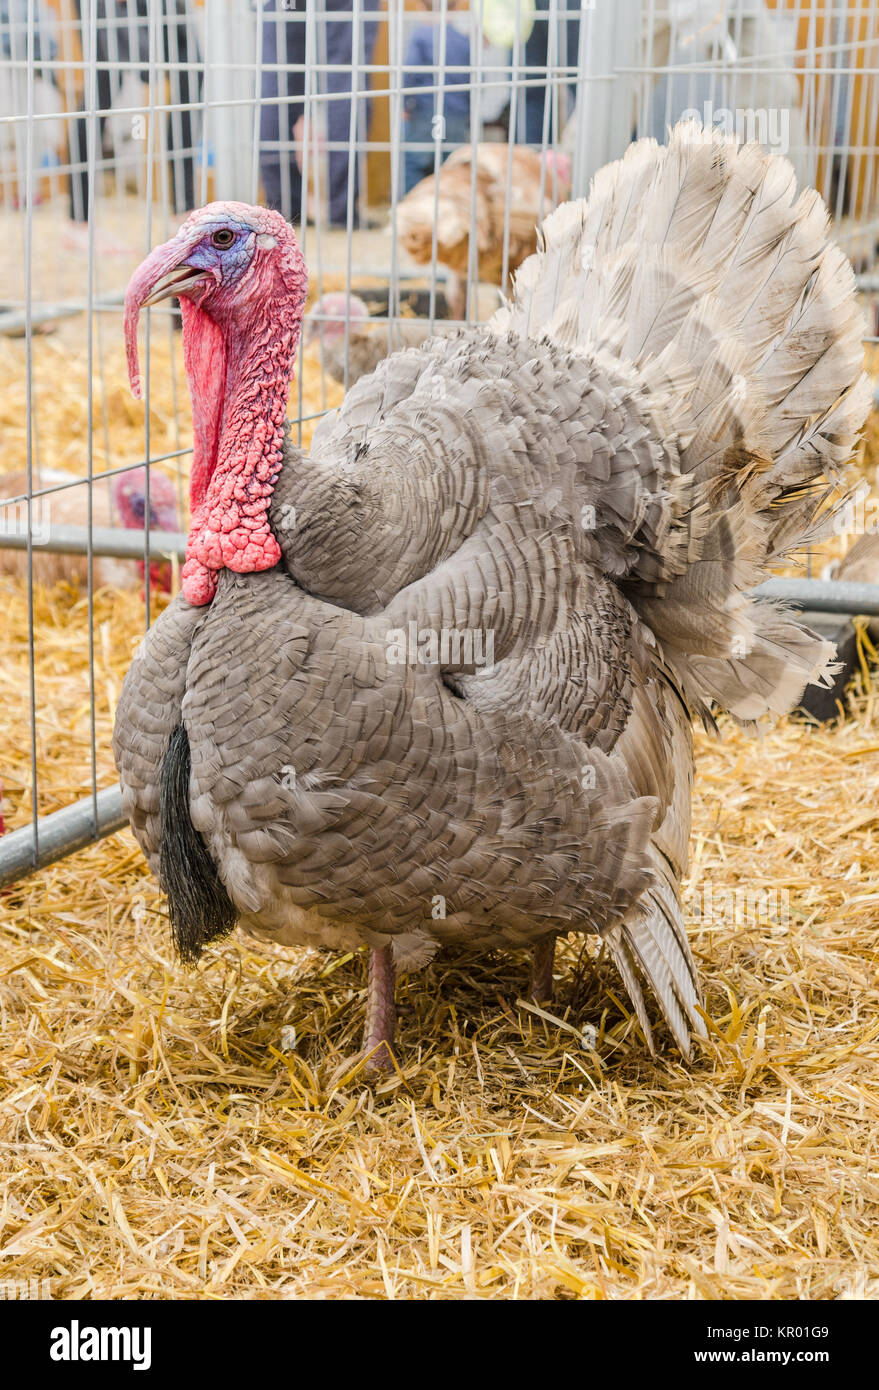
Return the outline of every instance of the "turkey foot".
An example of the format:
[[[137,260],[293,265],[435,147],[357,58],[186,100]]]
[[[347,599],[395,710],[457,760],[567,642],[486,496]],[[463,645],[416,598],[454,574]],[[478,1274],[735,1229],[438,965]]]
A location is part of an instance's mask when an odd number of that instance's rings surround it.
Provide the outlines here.
[[[363,1050],[372,1054],[367,1063],[369,1070],[386,1071],[392,1069],[392,1056],[390,1048],[394,1038],[396,1015],[394,996],[396,972],[392,955],[392,947],[371,948],[369,952],[366,1017]]]
[[[556,933],[550,933],[539,941],[533,949],[530,987],[529,991],[530,997],[534,1002],[549,1001],[553,998],[553,970],[555,953]]]

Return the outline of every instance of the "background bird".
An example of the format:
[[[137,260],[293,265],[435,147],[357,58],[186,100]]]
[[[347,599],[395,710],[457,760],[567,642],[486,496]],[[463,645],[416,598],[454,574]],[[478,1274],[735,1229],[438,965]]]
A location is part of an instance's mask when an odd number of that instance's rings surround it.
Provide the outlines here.
[[[306,317],[302,346],[318,345],[323,369],[337,382],[345,385],[347,361],[347,385],[353,385],[363,376],[371,372],[388,353],[409,346],[420,346],[432,335],[429,322],[418,319],[391,326],[390,343],[387,324],[372,324],[368,306],[360,297],[342,292],[329,292],[320,297]]]
[[[847,614],[818,614],[812,620],[836,646],[837,664],[827,689],[808,688],[800,704],[803,711],[819,722],[832,721],[845,716],[847,708],[846,692],[855,673],[862,670],[870,655],[870,648],[861,641],[856,626]],[[842,558],[831,562],[822,570],[821,579],[879,586],[879,534],[868,530],[856,539]],[[879,644],[879,618],[868,619],[865,625],[866,636],[874,648]]]
[[[305,268],[291,229],[274,212],[220,203],[199,211],[134,274],[125,307],[131,381],[139,389],[136,330],[139,307],[179,293],[195,426],[191,532],[181,592],[150,631],[128,673],[118,706],[114,747],[130,824],[165,889],[178,950],[188,961],[237,921],[275,943],[370,949],[365,1050],[384,1059],[393,1035],[395,970],[422,967],[443,943],[534,948],[534,992],[551,987],[553,939],[560,932],[597,933],[617,965],[650,1048],[654,1042],[645,984],[684,1056],[704,1029],[697,976],[681,914],[693,771],[691,712],[710,724],[718,706],[747,727],[793,707],[807,682],[822,678],[833,651],[781,606],[749,595],[778,556],[803,540],[870,404],[851,266],[829,241],[826,211],[814,190],[799,195],[788,162],[685,125],[662,147],[644,140],[596,177],[589,199],[560,207],[544,224],[542,249],[520,269],[513,303],[483,326],[387,358],[317,427],[308,456],[285,436],[286,401],[305,299]]]
[[[431,264],[436,227],[436,259],[450,270],[446,296],[452,318],[464,319],[466,308],[466,286],[470,249],[471,204],[475,186],[475,225],[477,232],[477,280],[502,286],[505,248],[508,274],[512,274],[536,248],[538,223],[570,190],[571,162],[567,154],[549,151],[542,161],[540,153],[527,147],[493,143],[477,144],[475,169],[472,146],[463,146],[451,154],[436,174],[421,180],[397,205],[394,214],[396,230],[402,245],[418,264]]]
[[[88,581],[87,556],[41,550],[38,537],[52,526],[88,526],[88,488],[84,485],[67,487],[34,499],[31,516],[36,538],[32,553],[34,581],[48,586],[61,581],[86,586]],[[142,467],[117,475],[112,482],[112,504],[105,486],[99,483],[92,486],[92,525],[94,529],[118,526],[143,531],[147,507],[146,496],[147,486],[146,469]],[[175,532],[180,530],[175,489],[169,478],[154,469],[149,478],[149,529]],[[97,555],[93,557],[95,587],[133,588],[144,575],[144,561],[130,561]],[[26,503],[11,503],[5,508],[2,501],[28,494],[27,473],[22,470],[0,476],[0,521],[19,526],[26,525]],[[27,575],[27,551],[0,547],[0,573],[22,577]],[[60,470],[42,469],[33,477],[34,490],[72,483],[71,475]],[[166,561],[151,560],[151,585],[171,592],[171,567]]]
[[[859,583],[879,586],[879,533],[869,531],[857,538],[843,557],[829,566],[827,572],[822,577],[850,583]],[[873,618],[867,625],[867,630],[874,645],[879,641],[879,619]]]
[[[346,361],[347,365],[347,385],[351,386],[368,374],[391,352],[410,347],[420,347],[432,336],[445,336],[457,330],[443,320],[430,321],[422,318],[405,319],[391,325],[389,335],[387,322],[376,323],[370,316],[369,307],[359,296],[330,291],[320,298],[306,316],[303,337],[303,347],[316,346],[323,368],[338,384],[346,384]],[[490,308],[481,313],[489,296],[477,296],[476,319],[488,318],[498,306],[500,295],[490,292]]]

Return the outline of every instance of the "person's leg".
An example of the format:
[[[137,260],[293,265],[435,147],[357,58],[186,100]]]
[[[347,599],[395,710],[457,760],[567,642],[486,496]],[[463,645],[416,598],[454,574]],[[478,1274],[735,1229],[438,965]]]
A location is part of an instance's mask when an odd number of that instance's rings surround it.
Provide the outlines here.
[[[88,190],[87,161],[88,153],[87,120],[84,115],[70,121],[69,153],[71,169],[69,177],[69,205],[71,220],[78,222],[86,222],[88,214]]]
[[[329,144],[345,147],[330,151],[328,156],[329,218],[331,224],[345,225],[347,221],[350,155],[354,160],[354,225],[357,225],[358,167],[356,145],[368,138],[368,103],[364,100],[358,101],[354,135],[355,149],[349,149],[351,134],[351,100],[341,99],[337,94],[350,94],[352,90],[352,67],[354,56],[353,20],[347,18],[343,20],[327,20],[325,27],[327,64],[341,69],[326,75],[326,91],[335,98],[328,102],[327,128]],[[361,39],[358,49],[358,66],[372,62],[378,27],[374,20],[361,18]],[[353,0],[327,0],[327,10],[353,10]],[[356,91],[363,92],[369,85],[369,75],[361,72],[356,75]],[[365,0],[363,8],[364,15],[376,9],[376,0]]]
[[[431,115],[430,108],[424,110],[417,108],[410,112],[403,126],[403,193],[407,193],[423,178],[434,172],[434,150],[418,150],[411,146],[432,141]]]
[[[577,0],[565,0],[568,17],[565,22],[563,32],[566,36],[567,54],[563,49],[560,58],[571,72],[578,69],[579,59],[580,11],[577,4]],[[577,91],[576,82],[572,80],[568,85],[568,90],[570,94],[569,111],[563,110],[561,114],[560,125],[560,135],[574,106]]]
[[[338,98],[338,93],[350,93],[352,89],[353,21],[347,20],[325,21],[326,60],[328,65],[337,65],[343,70],[326,73],[325,89],[332,99],[327,102],[328,176],[329,219],[331,224],[344,225],[347,220],[350,155],[354,160],[354,187],[355,210],[358,184],[356,153],[349,148],[351,133],[351,101]],[[327,0],[327,9],[353,9],[353,0]],[[355,130],[355,140],[360,133]]]
[[[89,210],[88,140],[89,118],[83,114],[70,122],[70,138],[69,143],[71,166],[69,185],[69,203],[71,220],[79,222],[87,222]],[[97,66],[95,73],[95,99],[98,112],[110,110],[112,104],[112,86],[111,75],[108,69]],[[108,61],[106,32],[98,24],[97,33],[96,62],[100,64]],[[104,119],[100,115],[97,120],[95,159],[96,163],[102,159],[102,146],[104,126]],[[87,85],[80,110],[86,112],[90,77],[86,70],[85,80]],[[77,3],[77,14],[81,21],[81,5]]]
[[[164,27],[166,60],[169,65],[171,102],[185,107],[200,94],[200,77],[185,66],[190,60],[190,40],[188,7],[185,0],[167,0],[168,20]],[[189,109],[169,113],[167,117],[167,145],[170,162],[173,205],[175,212],[180,213],[191,210],[195,205],[195,159],[193,147],[194,129],[193,112]]]
[[[534,27],[524,47],[524,58],[525,76],[529,84],[524,90],[525,130],[525,144],[541,146],[543,139],[545,102],[550,89],[548,84],[537,81],[540,75],[539,71],[529,71],[529,69],[546,69],[548,53],[548,18],[549,0],[535,0],[536,13]]]
[[[551,48],[549,30],[549,0],[535,0],[537,14],[533,31],[524,48],[524,65],[538,70],[525,75],[527,79],[538,84],[526,88],[524,98],[525,124],[525,144],[542,146],[546,103],[551,100],[552,83],[538,81],[541,68],[545,71],[548,67]],[[574,70],[578,63],[580,18],[577,0],[559,0],[559,19],[553,65],[562,65]],[[562,102],[559,114],[559,136],[568,118],[568,110]],[[551,106],[546,125],[548,143],[552,143],[554,137]],[[576,82],[567,84],[572,98],[576,96]]]
[[[468,113],[460,112],[454,112],[446,116],[445,123],[445,136],[442,148],[442,157],[443,161],[456,149],[462,145],[470,143],[470,119]]]
[[[78,118],[68,121],[69,142],[68,140],[70,168],[68,191],[69,195],[69,207],[71,220],[82,222],[86,220],[87,212],[87,183],[84,169],[80,170],[77,166],[85,165],[87,154],[87,143],[86,120]],[[76,0],[76,19],[81,23],[81,0]]]
[[[292,143],[294,125],[302,110],[301,102],[279,101],[279,97],[304,94],[304,74],[303,70],[278,72],[277,65],[303,65],[305,60],[305,26],[298,19],[293,22],[279,22],[275,0],[267,0],[263,13],[262,32],[262,103],[260,117],[260,169],[266,205],[281,211],[288,220],[300,220],[302,193],[301,175],[291,149],[281,149],[280,145]]]

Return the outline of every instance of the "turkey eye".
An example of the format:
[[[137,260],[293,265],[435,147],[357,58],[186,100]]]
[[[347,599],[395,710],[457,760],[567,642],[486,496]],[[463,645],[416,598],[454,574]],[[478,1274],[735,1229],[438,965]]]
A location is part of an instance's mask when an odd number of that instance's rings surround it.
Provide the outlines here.
[[[211,239],[214,246],[218,248],[226,248],[231,245],[235,238],[235,233],[228,229],[219,229],[213,233]]]

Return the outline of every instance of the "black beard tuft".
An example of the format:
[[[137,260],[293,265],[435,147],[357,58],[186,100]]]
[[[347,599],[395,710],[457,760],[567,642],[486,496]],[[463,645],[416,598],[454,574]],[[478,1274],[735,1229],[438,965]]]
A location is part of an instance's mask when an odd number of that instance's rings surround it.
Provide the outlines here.
[[[179,958],[186,964],[197,964],[206,943],[230,934],[236,923],[237,911],[227,892],[201,835],[193,826],[189,808],[191,757],[188,735],[181,722],[172,733],[161,769],[160,792],[160,826],[159,883],[167,896],[174,943]]]

